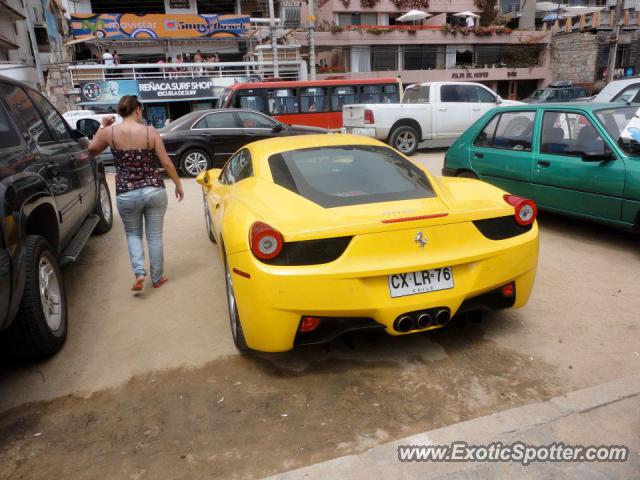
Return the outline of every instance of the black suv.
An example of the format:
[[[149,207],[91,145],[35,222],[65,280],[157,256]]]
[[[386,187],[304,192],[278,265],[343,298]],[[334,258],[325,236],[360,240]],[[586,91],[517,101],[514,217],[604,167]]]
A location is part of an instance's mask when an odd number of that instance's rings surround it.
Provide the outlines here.
[[[75,260],[91,234],[108,232],[112,225],[112,206],[103,166],[87,153],[88,140],[79,132],[71,129],[63,118],[42,94],[17,82],[0,77],[0,352],[15,357],[39,358],[54,354],[62,347],[67,335],[67,306],[64,286],[59,267]]]

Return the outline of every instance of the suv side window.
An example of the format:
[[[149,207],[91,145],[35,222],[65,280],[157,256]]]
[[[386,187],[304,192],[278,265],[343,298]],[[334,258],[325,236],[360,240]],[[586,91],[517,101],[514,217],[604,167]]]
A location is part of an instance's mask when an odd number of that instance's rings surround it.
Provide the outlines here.
[[[253,175],[252,163],[250,153],[245,148],[232,157],[225,166],[221,174],[220,179],[221,183],[226,184],[232,184],[240,181]]]
[[[14,147],[20,145],[21,141],[20,136],[13,125],[8,114],[0,102],[0,148]],[[0,158],[0,163],[5,159]]]
[[[49,130],[31,100],[23,89],[16,85],[0,83],[0,93],[5,100],[12,117],[16,121],[24,136],[30,137],[40,145],[51,143],[53,139]]]
[[[640,102],[640,83],[636,83],[628,86],[612,99],[612,102],[626,102],[635,103]]]
[[[475,146],[520,151],[531,151],[535,116],[535,112],[531,111],[518,111],[516,112],[505,112],[495,115],[478,136],[474,143]]]
[[[487,90],[481,87],[477,86],[473,86],[473,87],[476,91],[477,99],[476,101],[483,103],[495,103],[496,101],[496,97],[491,93]]]
[[[588,118],[581,114],[570,112],[545,112],[543,117],[541,137],[541,146],[540,151],[543,153],[561,155],[579,156],[585,153],[605,153],[611,151]]]
[[[496,114],[488,123],[478,135],[474,141],[474,145],[480,147],[491,147],[493,140],[495,132],[500,116],[500,114]]]
[[[42,114],[51,130],[57,137],[59,141],[71,141],[72,137],[65,120],[63,118],[51,104],[40,94],[34,91],[30,91],[29,94]]]

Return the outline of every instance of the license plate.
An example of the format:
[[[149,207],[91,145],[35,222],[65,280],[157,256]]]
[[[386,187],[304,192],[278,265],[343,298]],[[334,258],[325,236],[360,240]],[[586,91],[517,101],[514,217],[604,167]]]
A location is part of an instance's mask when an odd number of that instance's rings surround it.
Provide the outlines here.
[[[355,135],[359,135],[366,136],[375,137],[375,129],[371,128],[366,128],[351,127],[347,128],[347,133]]]
[[[450,289],[454,287],[452,267],[444,267],[433,269],[414,272],[389,275],[388,279],[389,283],[390,295],[392,298],[412,295],[442,290]]]

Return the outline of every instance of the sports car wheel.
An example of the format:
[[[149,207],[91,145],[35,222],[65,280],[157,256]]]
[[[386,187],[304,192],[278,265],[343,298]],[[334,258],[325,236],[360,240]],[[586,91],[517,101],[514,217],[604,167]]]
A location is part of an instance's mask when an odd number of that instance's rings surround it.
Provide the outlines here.
[[[241,323],[237,309],[236,299],[233,287],[232,273],[225,255],[225,273],[227,296],[230,324],[233,340],[236,347],[240,352],[247,352],[250,350],[247,345],[244,336]]]
[[[207,200],[206,198],[206,194],[203,193],[204,215],[205,219],[206,230],[209,238],[211,242],[216,243],[216,241],[212,227],[212,222]]]
[[[211,162],[208,154],[201,150],[192,149],[185,152],[180,161],[180,168],[184,175],[193,178],[210,168]]]
[[[415,128],[407,125],[403,125],[394,129],[390,136],[390,145],[406,155],[411,155],[416,151],[419,142],[418,138],[418,134]]]

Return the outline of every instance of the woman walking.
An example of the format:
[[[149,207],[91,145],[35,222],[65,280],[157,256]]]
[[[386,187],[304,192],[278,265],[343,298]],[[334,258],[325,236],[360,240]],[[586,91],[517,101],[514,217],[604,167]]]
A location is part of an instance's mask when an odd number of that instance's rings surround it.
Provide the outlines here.
[[[142,106],[136,96],[127,95],[121,98],[116,112],[123,118],[123,122],[113,126],[114,117],[103,118],[101,127],[91,141],[88,152],[96,156],[109,146],[113,149],[116,172],[116,204],[124,225],[130,258],[135,280],[131,290],[141,292],[146,276],[143,240],[143,221],[149,250],[151,279],[154,289],[162,286],[168,279],[163,273],[163,245],[162,240],[163,222],[168,200],[160,169],[161,165],[175,184],[175,195],[179,202],[184,198],[183,188],[175,168],[167,154],[162,140],[154,128],[142,124]]]

